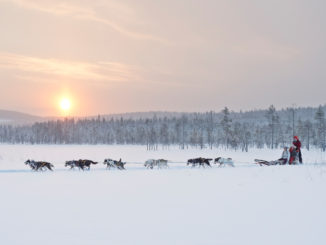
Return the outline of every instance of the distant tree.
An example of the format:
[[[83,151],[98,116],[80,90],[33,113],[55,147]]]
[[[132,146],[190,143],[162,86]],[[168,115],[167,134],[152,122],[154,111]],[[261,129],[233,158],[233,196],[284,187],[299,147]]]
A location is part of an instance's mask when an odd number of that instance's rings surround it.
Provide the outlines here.
[[[168,148],[169,144],[169,137],[168,126],[166,122],[164,122],[161,127],[160,132],[160,140],[162,145]]]
[[[187,117],[184,115],[182,115],[181,122],[181,138],[182,140],[181,145],[181,149],[185,149],[186,135],[186,131]]]
[[[289,109],[291,121],[292,133],[292,139],[295,135],[295,126],[296,110],[295,105],[294,105]]]
[[[274,106],[272,105],[271,105],[266,113],[265,117],[267,118],[269,127],[270,127],[271,135],[271,148],[273,149],[275,145],[275,139],[274,141],[276,128],[279,123],[279,117]]]
[[[311,139],[313,126],[311,122],[309,121],[311,120],[307,120],[304,122],[304,126],[306,134],[306,147],[309,152],[310,149],[310,141]]]
[[[222,111],[222,113],[223,117],[220,123],[223,130],[224,136],[224,143],[228,149],[230,142],[231,131],[231,127],[232,119],[230,117],[230,112],[228,108],[226,106]]]
[[[326,149],[326,131],[325,118],[325,114],[322,108],[322,106],[319,106],[316,112],[315,117],[316,123],[317,121],[318,139],[319,143],[322,150],[325,151]]]
[[[210,149],[214,148],[213,147],[213,140],[214,142],[213,137],[214,126],[213,115],[213,111],[210,111],[207,115],[207,124],[206,128],[207,134],[207,139]]]

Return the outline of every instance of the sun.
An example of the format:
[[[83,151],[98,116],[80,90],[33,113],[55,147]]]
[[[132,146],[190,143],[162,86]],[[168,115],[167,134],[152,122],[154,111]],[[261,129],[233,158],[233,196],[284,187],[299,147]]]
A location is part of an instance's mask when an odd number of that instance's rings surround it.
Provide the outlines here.
[[[71,101],[67,98],[63,98],[62,100],[61,98],[60,105],[61,109],[65,112],[68,112],[70,110],[71,106]]]

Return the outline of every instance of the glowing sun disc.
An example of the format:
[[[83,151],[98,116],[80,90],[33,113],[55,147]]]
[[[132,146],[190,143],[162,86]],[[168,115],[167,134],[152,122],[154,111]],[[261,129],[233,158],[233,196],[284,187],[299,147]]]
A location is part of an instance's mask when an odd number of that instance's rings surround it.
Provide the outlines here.
[[[64,111],[68,111],[71,107],[71,103],[69,99],[65,98],[61,100],[60,105],[61,109]]]

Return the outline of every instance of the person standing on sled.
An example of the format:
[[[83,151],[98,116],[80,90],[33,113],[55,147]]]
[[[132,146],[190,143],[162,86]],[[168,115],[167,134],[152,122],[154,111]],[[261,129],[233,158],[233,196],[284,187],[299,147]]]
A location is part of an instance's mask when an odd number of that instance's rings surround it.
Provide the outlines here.
[[[288,147],[284,147],[284,150],[280,159],[277,160],[281,163],[280,164],[284,165],[287,164],[288,160],[289,160],[289,156]]]
[[[300,164],[302,164],[302,160],[301,147],[301,143],[298,137],[299,136],[294,136],[294,139],[293,144],[296,148],[295,150],[297,151],[299,156],[299,160]]]
[[[290,156],[289,163],[290,165],[294,165],[298,163],[298,158],[299,152],[294,148],[296,147],[290,147],[289,152],[290,152]]]

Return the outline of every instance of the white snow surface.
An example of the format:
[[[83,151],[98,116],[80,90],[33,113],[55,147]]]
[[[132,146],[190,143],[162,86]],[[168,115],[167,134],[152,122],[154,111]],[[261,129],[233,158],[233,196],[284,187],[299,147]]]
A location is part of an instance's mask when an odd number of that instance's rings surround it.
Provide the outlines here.
[[[22,244],[99,245],[105,244],[120,245],[171,245],[264,244],[326,244],[325,228],[326,224],[326,172],[325,155],[318,150],[302,151],[305,164],[296,166],[260,166],[253,164],[253,158],[274,160],[280,157],[281,150],[256,149],[246,152],[217,149],[194,149],[180,150],[176,147],[172,147],[168,150],[149,151],[143,146],[63,145],[0,145],[0,245]],[[211,168],[200,169],[186,166],[186,159],[197,157],[207,157],[214,158],[220,156],[234,158],[236,168],[228,167],[220,168],[215,165]],[[64,161],[83,158],[99,161],[99,165],[93,165],[90,171],[67,170],[64,166]],[[28,159],[49,161],[56,166],[53,172],[32,172],[23,162]],[[150,170],[144,168],[143,163],[149,158],[164,158],[170,160],[170,169]],[[120,159],[127,162],[125,171],[113,170],[106,170],[102,163],[105,158]]]

